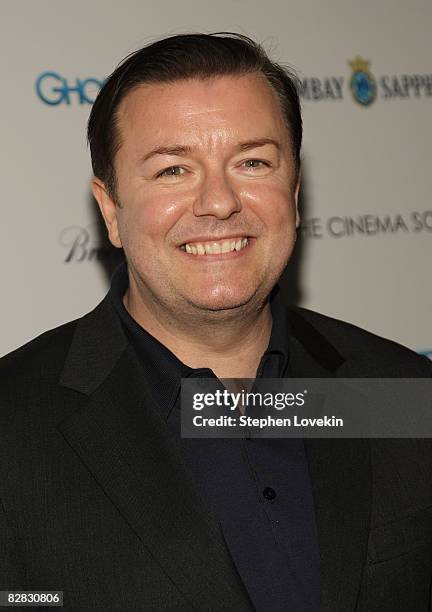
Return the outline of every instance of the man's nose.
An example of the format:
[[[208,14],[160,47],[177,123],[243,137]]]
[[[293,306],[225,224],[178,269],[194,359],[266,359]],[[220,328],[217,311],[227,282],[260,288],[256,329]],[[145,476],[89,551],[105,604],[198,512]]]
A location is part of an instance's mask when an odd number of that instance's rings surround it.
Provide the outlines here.
[[[225,173],[221,172],[208,172],[201,183],[200,188],[194,203],[194,207],[193,211],[196,216],[211,215],[221,219],[225,219],[231,216],[232,212],[239,212],[241,209],[241,204],[239,196],[234,187],[229,180]]]

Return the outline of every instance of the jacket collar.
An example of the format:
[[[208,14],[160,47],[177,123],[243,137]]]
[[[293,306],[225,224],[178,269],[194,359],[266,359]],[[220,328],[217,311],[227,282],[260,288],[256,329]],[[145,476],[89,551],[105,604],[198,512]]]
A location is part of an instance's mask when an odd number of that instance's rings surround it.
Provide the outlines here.
[[[229,555],[218,525],[197,493],[188,467],[184,464],[177,444],[154,404],[137,356],[128,341],[110,300],[107,296],[96,308],[78,322],[60,380],[64,393],[62,400],[69,408],[69,416],[58,425],[58,429],[74,449],[141,540],[193,607],[210,610],[223,609],[252,610],[250,600]],[[354,609],[366,556],[371,498],[370,452],[367,440],[347,439],[307,439],[305,443],[313,491],[321,560],[321,611],[326,612],[342,609]],[[345,360],[326,338],[297,311],[291,311],[287,319],[292,339],[290,346],[291,377],[317,377],[338,376]]]
[[[108,294],[98,306],[78,321],[72,343],[68,353],[60,380],[60,384],[89,395],[103,382],[129,344],[122,325]],[[289,351],[291,366],[291,375],[301,377],[320,377],[335,376],[340,368],[345,363],[345,359],[325,337],[303,317],[298,310],[291,309],[287,311],[286,325],[283,331],[291,338]],[[274,303],[280,317],[280,311],[285,308],[278,294]],[[277,339],[273,340],[273,344],[277,347]]]

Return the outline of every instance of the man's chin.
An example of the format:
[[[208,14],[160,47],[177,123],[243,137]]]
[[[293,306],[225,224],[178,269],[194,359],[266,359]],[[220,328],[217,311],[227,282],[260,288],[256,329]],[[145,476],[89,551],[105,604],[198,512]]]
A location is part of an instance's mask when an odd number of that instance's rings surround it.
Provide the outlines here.
[[[254,301],[256,293],[254,290],[242,291],[224,291],[218,290],[216,291],[212,291],[204,295],[201,293],[190,297],[190,303],[194,306],[197,311],[208,312],[215,312],[232,311],[244,307]]]

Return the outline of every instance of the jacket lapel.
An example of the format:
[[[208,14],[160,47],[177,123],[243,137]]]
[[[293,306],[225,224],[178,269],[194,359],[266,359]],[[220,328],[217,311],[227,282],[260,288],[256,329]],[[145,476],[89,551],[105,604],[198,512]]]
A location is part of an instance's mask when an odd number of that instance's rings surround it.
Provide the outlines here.
[[[369,442],[365,439],[320,439],[308,438],[305,443],[313,492],[320,553],[321,595],[321,612],[344,612],[348,610],[355,610],[361,582],[363,568],[366,562],[372,497],[372,480]],[[296,378],[305,377],[317,378],[355,376],[355,370],[313,326],[297,311],[292,311],[290,315],[291,342],[290,349],[291,376]]]
[[[139,538],[194,609],[202,610],[218,610],[223,609],[252,610],[249,598],[231,559],[218,524],[212,516],[194,488],[192,477],[183,462],[176,440],[155,408],[144,380],[138,359],[125,337],[110,303],[105,299],[99,307],[79,322],[60,382],[63,406],[71,413],[58,424],[58,428]]]

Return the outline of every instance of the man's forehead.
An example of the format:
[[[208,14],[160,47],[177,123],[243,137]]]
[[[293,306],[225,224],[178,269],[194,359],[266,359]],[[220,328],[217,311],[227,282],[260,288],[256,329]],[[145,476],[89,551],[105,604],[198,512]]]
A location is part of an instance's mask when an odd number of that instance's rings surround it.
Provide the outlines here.
[[[196,127],[197,135],[200,128],[211,127],[211,123],[222,131],[225,125],[229,130],[233,125],[248,129],[248,119],[278,129],[283,121],[279,100],[263,75],[249,74],[245,75],[226,75],[214,77],[210,79],[191,79],[162,83],[140,84],[127,94],[120,105],[118,113],[118,123],[121,130],[133,135],[138,128],[143,129],[154,140],[161,134],[171,129],[184,131],[188,128],[193,131]],[[255,132],[256,124],[250,126]]]
[[[208,112],[216,111],[220,108],[236,110],[234,100],[239,104],[244,103],[252,110],[256,104],[265,105],[277,111],[278,103],[277,96],[264,76],[254,73],[243,75],[221,75],[209,78],[194,78],[158,83],[145,83],[135,86],[125,97],[122,101],[119,108],[119,115],[125,118],[134,117],[141,113],[158,113],[166,106],[177,108],[180,112],[186,107],[201,107]]]

